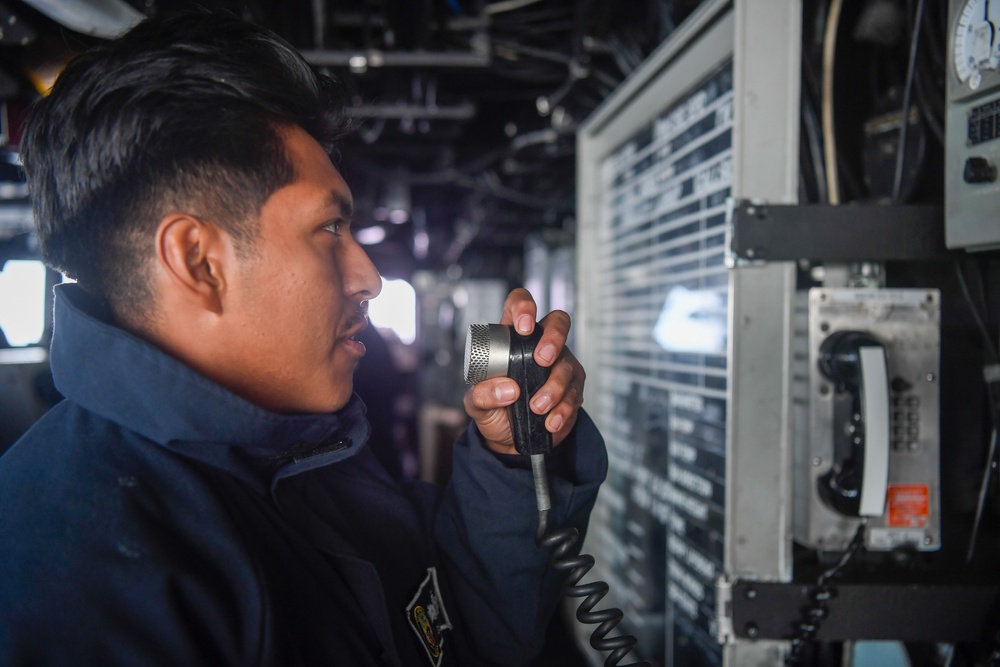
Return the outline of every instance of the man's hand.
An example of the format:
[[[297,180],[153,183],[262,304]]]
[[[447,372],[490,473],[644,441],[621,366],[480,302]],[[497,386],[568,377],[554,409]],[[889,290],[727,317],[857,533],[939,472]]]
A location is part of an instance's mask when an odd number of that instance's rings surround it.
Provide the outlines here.
[[[549,379],[530,400],[530,408],[537,414],[549,413],[545,421],[546,429],[552,433],[553,445],[558,445],[569,433],[575,424],[583,398],[585,370],[565,345],[571,325],[570,317],[564,311],[552,311],[540,323],[545,331],[534,352],[534,359],[537,364],[551,369]],[[517,400],[520,392],[518,383],[509,378],[494,378],[475,385],[467,392],[464,401],[466,411],[476,423],[487,445],[496,453],[515,454],[506,408]],[[534,331],[537,314],[536,305],[528,290],[517,288],[507,296],[500,324],[513,325],[518,334],[527,335]]]

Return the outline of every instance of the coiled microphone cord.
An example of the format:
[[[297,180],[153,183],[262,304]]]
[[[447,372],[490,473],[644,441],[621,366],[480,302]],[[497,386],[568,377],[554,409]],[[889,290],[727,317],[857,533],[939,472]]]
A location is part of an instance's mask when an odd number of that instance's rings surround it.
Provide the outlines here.
[[[795,625],[795,635],[792,639],[784,663],[786,667],[797,667],[803,664],[803,655],[807,644],[815,639],[821,624],[827,617],[829,612],[827,604],[837,593],[836,587],[830,584],[830,580],[836,577],[863,546],[867,519],[862,519],[853,538],[836,564],[822,573],[809,595],[810,602],[801,611],[801,618]]]
[[[539,516],[535,543],[541,548],[553,550],[551,560],[553,567],[558,571],[568,573],[565,592],[568,597],[584,598],[576,612],[576,619],[582,623],[598,624],[590,637],[590,646],[599,651],[611,651],[604,663],[605,667],[616,667],[635,646],[638,640],[632,635],[608,636],[625,616],[620,609],[614,607],[597,611],[593,610],[609,591],[609,585],[602,581],[580,584],[583,577],[593,568],[595,561],[592,556],[584,554],[573,556],[572,551],[579,538],[579,531],[574,527],[561,528],[548,535],[548,518],[551,505],[543,455],[532,455],[531,459]],[[641,661],[621,667],[651,667],[649,662]]]

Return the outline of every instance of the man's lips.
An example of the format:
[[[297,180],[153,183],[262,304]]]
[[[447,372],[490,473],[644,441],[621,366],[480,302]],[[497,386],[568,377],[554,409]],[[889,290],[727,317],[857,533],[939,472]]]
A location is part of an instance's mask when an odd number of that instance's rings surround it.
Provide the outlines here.
[[[366,347],[363,343],[352,338],[345,338],[341,343],[342,347],[347,349],[353,354],[359,357],[365,356],[366,351]]]
[[[360,355],[364,354],[366,350],[364,344],[354,338],[369,326],[367,303],[366,301],[357,311],[351,319],[342,339],[343,344],[350,348],[356,353]]]
[[[352,319],[351,324],[346,333],[345,338],[353,339],[369,326],[369,321],[367,317],[356,317]]]

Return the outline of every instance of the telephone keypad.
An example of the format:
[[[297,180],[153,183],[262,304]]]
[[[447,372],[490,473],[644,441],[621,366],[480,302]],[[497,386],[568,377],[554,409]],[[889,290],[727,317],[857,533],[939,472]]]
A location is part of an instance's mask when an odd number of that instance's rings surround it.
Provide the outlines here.
[[[919,409],[920,403],[919,397],[914,395],[903,396],[898,394],[891,397],[891,401],[893,408],[891,419],[892,429],[892,447],[894,451],[917,452],[920,448],[920,433],[919,429],[920,413]]]

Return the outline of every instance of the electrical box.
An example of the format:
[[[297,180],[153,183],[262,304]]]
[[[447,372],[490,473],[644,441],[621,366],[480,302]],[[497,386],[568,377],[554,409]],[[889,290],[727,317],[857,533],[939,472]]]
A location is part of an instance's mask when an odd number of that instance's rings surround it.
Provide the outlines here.
[[[949,0],[949,18],[946,135],[945,139],[946,243],[949,248],[984,250],[1000,247],[1000,224],[996,217],[1000,186],[998,167],[1000,161],[1000,40],[996,32],[1000,22],[1000,3],[983,0]]]
[[[799,477],[804,486],[796,490],[801,508],[796,531],[801,542],[819,550],[845,550],[862,519],[867,519],[866,546],[871,551],[889,551],[905,545],[925,552],[941,547],[939,461],[939,393],[940,293],[932,289],[836,289],[816,288],[809,290],[809,441],[801,463],[809,472]]]

